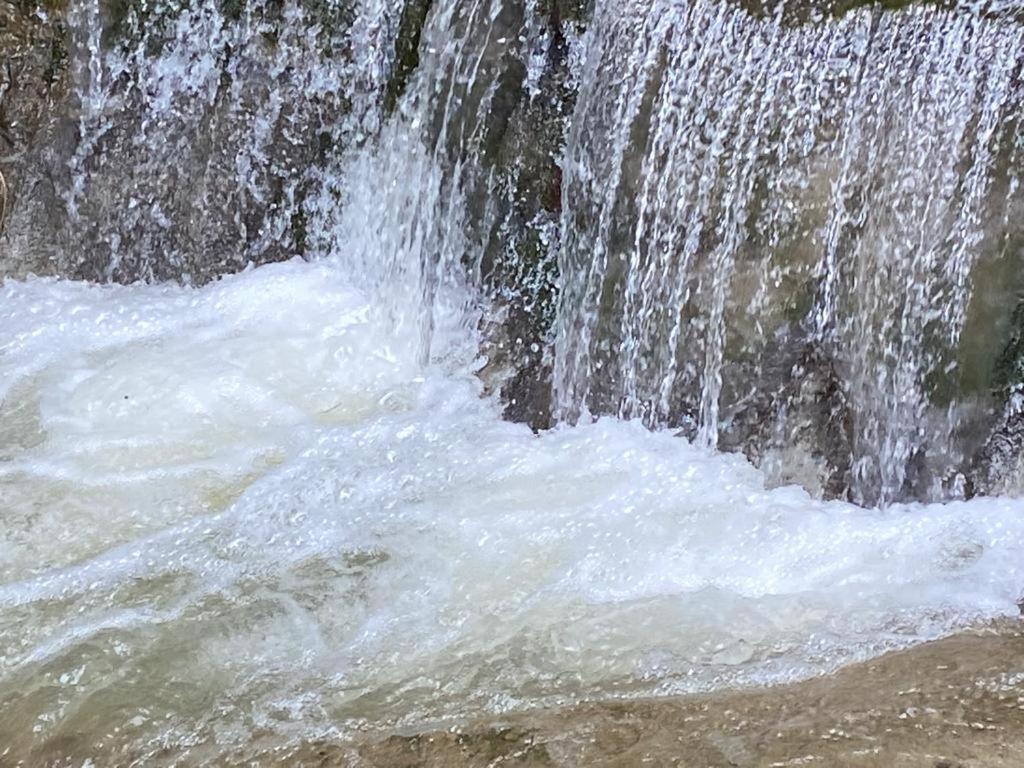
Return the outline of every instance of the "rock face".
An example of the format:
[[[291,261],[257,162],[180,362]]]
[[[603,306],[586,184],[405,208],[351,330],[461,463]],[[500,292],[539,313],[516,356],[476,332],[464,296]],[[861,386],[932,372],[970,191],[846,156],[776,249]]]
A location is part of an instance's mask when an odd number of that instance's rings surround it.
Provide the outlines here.
[[[974,451],[960,408],[971,399],[963,378],[990,376],[991,352],[976,356],[970,369],[959,358],[1001,324],[1015,301],[996,283],[980,296],[981,274],[1020,257],[1003,246],[1020,225],[1012,213],[1020,194],[1014,169],[1020,110],[1020,26],[1013,22],[926,6],[900,11],[858,8],[821,24],[758,16],[718,3],[665,3],[600,5],[570,139],[564,190],[573,219],[563,226],[562,286],[554,382],[557,412],[567,419],[588,412],[612,413],[678,428],[709,445],[741,446],[752,456],[770,457],[792,475],[792,453],[807,435],[832,432],[839,438],[801,452],[832,467],[818,491],[839,487],[866,505],[913,497],[942,498],[962,461]],[[838,385],[807,388],[807,403],[791,380],[809,375]],[[1002,317],[975,318],[1002,292]],[[624,80],[602,65],[611,59],[636,76]]]
[[[524,22],[530,47],[526,60],[514,63],[497,102],[502,106],[486,145],[485,162],[492,170],[492,199],[496,205],[482,235],[482,271],[487,289],[502,309],[501,327],[492,327],[489,357],[491,367],[502,372],[502,392],[510,419],[527,422],[536,429],[550,427],[550,348],[558,291],[558,256],[561,244],[562,192],[562,153],[576,98],[571,68],[572,46],[582,34],[592,9],[586,0],[549,0],[530,6]]]
[[[67,13],[63,4],[16,3],[5,0],[0,5],[0,165],[3,178],[0,223],[0,274],[19,274],[36,267],[54,233],[46,223],[58,220],[62,211],[55,177],[60,171],[60,157],[70,152],[71,140],[67,126],[70,111],[67,101],[70,86]]]
[[[393,122],[423,115],[422,143],[432,148],[464,204],[444,248],[458,253],[494,309],[484,321],[485,382],[502,393],[508,417],[540,429],[583,412],[635,417],[749,456],[779,482],[799,482],[818,494],[869,503],[1005,489],[1022,439],[1014,386],[1003,373],[1023,270],[1019,60],[1003,53],[1022,11],[1011,1],[969,10],[942,3],[704,3],[700,0],[499,0],[488,6],[444,0],[203,0],[194,2],[0,0],[0,275],[50,274],[101,281],[174,280],[198,285],[251,264],[332,253],[330,222],[345,191],[345,163]],[[436,64],[463,38],[476,59],[449,71]],[[928,189],[942,189],[951,217],[929,202]]]
[[[1004,405],[984,446],[976,457],[971,478],[973,492],[989,494],[997,493],[1018,495],[1024,492],[1024,303],[1020,303],[1013,316],[1011,336],[997,363],[995,377],[996,397]]]
[[[25,125],[11,141],[18,159],[9,166],[10,219],[0,253],[7,273],[34,271],[95,280],[177,280],[199,283],[247,265],[301,255],[306,252],[304,202],[315,186],[316,168],[362,133],[373,131],[380,85],[351,53],[356,35],[362,34],[347,3],[225,3],[82,3],[46,10],[30,2],[9,8],[22,32],[15,41],[11,78],[22,86],[5,97],[5,124]],[[394,44],[382,38],[378,50],[388,57]],[[382,7],[380,20],[385,27],[392,9]]]

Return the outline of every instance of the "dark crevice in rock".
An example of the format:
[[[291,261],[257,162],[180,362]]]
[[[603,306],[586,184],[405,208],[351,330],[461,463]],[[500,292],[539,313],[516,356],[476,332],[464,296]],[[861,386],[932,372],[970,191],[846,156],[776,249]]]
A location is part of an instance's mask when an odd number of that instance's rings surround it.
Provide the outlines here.
[[[576,94],[570,82],[568,41],[565,36],[565,24],[583,25],[590,12],[590,3],[560,1],[537,4],[536,17],[525,22],[540,25],[548,44],[543,69],[529,93],[524,66],[516,67],[498,95],[500,114],[488,134],[486,153],[496,171],[499,212],[495,224],[485,238],[481,268],[486,288],[503,308],[503,321],[487,350],[491,368],[507,372],[501,391],[507,417],[540,430],[551,425],[550,396],[550,342],[558,291],[558,259],[562,197],[562,172],[560,164],[569,120],[573,112]]]
[[[384,98],[384,109],[386,114],[392,114],[405,90],[413,73],[419,65],[419,48],[423,28],[434,0],[407,0],[400,19],[398,35],[396,40],[394,65]]]

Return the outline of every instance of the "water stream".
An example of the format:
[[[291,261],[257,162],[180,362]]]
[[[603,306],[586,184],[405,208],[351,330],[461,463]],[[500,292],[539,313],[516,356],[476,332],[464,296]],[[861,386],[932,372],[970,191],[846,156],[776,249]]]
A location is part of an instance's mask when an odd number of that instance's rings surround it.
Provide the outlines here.
[[[501,419],[499,404],[481,396],[470,345],[453,338],[444,360],[421,364],[418,332],[380,317],[378,298],[354,288],[342,267],[327,261],[265,266],[201,289],[99,286],[44,280],[6,284],[3,295],[4,446],[0,483],[5,512],[0,560],[0,733],[18,756],[31,745],[60,745],[78,757],[114,744],[138,756],[192,755],[244,745],[254,732],[284,739],[370,726],[386,727],[598,697],[673,693],[799,677],[991,617],[1013,614],[1023,586],[1024,518],[1020,501],[997,499],[867,510],[840,502],[819,502],[797,486],[766,490],[763,475],[736,455],[720,454],[635,422],[608,419],[539,435]]]
[[[235,156],[240,166],[219,179],[253,182],[239,192],[271,210],[257,237],[239,217],[207,241],[172,234],[197,224],[180,209],[126,206],[101,238],[109,276],[171,242],[186,249],[157,253],[149,279],[188,265],[235,230],[246,251],[284,240],[301,212],[305,257],[245,269],[200,287],[153,280],[126,285],[45,277],[6,279],[0,295],[0,764],[197,764],[251,744],[418,728],[479,715],[605,698],[667,695],[798,679],[998,617],[1015,616],[1024,591],[1024,501],[1010,497],[901,501],[909,459],[925,445],[955,443],[956,410],[934,403],[932,376],[952,370],[972,299],[972,273],[1020,194],[1008,156],[1017,151],[1024,27],[996,15],[918,7],[899,14],[861,8],[840,20],[793,27],[782,15],[760,19],[726,2],[598,2],[587,38],[571,38],[579,95],[565,144],[559,316],[551,339],[558,426],[539,433],[503,419],[503,402],[482,376],[496,304],[485,290],[477,228],[498,216],[477,198],[493,189],[487,118],[500,104],[510,62],[542,56],[551,42],[528,24],[534,7],[492,0],[436,2],[420,38],[420,62],[394,112],[386,96],[400,5],[358,4],[345,39],[297,37],[278,48],[280,75],[309,102],[218,94],[219,66],[198,51],[259,44],[249,10],[234,20],[210,3],[179,19],[174,43],[125,69],[141,99],[140,176],[188,146],[184,103],[237,113],[207,158]],[[805,330],[791,335],[835,358],[855,418],[855,501],[829,501],[717,447],[735,335],[783,345],[786,322]],[[111,164],[133,157],[92,153],[117,126],[118,60],[87,47],[80,150],[72,162],[68,208],[90,222],[89,205],[105,205]],[[269,109],[292,110],[301,140],[332,114],[324,101],[344,93],[349,115],[331,135],[341,146],[293,176],[279,145],[259,137]],[[779,285],[806,281],[807,300],[781,320]],[[345,70],[323,69],[313,39],[346,50]],[[260,199],[264,172],[290,180],[273,204]],[[523,82],[536,98],[540,74],[524,66]],[[178,148],[155,140],[166,130],[181,137]],[[210,27],[202,45],[185,33]],[[756,349],[746,364],[769,367]],[[83,30],[96,21],[82,4]]]

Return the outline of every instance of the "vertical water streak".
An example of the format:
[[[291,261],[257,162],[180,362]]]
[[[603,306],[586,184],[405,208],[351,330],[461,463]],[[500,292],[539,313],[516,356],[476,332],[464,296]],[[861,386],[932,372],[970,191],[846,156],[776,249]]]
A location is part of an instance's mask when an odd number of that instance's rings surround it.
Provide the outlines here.
[[[79,104],[78,129],[61,192],[68,211],[68,222],[53,222],[63,247],[51,257],[61,273],[102,280],[171,279],[200,282],[245,265],[309,254],[306,200],[317,195],[326,168],[376,134],[383,119],[383,98],[391,73],[402,0],[333,0],[316,4],[207,0],[186,6],[162,2],[103,7],[91,0],[75,0],[68,15],[72,38],[81,41],[72,53],[74,98]]]
[[[823,22],[795,20],[783,10],[761,19],[726,1],[664,2],[598,5],[567,155],[561,298],[553,389],[556,411],[563,420],[608,411],[657,426],[678,426],[707,445],[716,445],[723,428],[760,456],[769,448],[756,440],[789,440],[800,424],[781,426],[789,415],[807,410],[788,371],[801,359],[827,368],[839,385],[837,417],[850,434],[848,493],[863,504],[943,495],[944,472],[964,458],[956,433],[956,360],[971,302],[971,276],[1010,203],[992,192],[1021,102],[1021,26],[1013,20],[973,9],[912,6],[900,12],[866,7]],[[632,78],[602,64],[623,61]]]

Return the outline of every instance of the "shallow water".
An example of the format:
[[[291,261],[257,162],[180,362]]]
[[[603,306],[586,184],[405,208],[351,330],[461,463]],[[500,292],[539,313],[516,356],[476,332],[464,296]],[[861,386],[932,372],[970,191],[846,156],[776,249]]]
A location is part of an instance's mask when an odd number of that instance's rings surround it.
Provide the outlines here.
[[[608,419],[538,435],[500,419],[500,405],[482,394],[472,333],[436,340],[433,360],[422,362],[420,333],[330,260],[261,267],[199,289],[158,286],[113,287],[39,279],[3,284],[0,300],[0,737],[15,760],[47,746],[70,757],[119,745],[139,756],[225,749],[268,734],[281,741],[358,728],[405,728],[465,715],[608,697],[676,693],[803,677],[988,618],[1015,614],[1024,588],[1024,500],[994,499],[871,510],[813,499],[800,487],[766,489],[763,476],[740,457],[713,452],[635,423]]]

